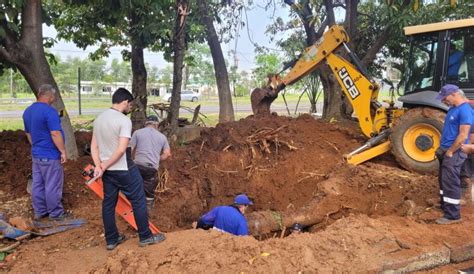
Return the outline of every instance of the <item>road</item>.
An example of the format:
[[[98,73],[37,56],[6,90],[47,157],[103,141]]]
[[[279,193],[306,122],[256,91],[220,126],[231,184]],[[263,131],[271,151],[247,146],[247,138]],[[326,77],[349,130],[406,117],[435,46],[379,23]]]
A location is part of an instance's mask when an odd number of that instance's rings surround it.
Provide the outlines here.
[[[24,110],[15,110],[13,111],[0,111],[0,119],[13,118],[21,118]],[[250,104],[234,104],[234,113],[250,113],[252,112]],[[215,105],[209,106],[201,106],[201,111],[204,115],[211,114],[215,114],[219,112],[219,106]],[[96,108],[92,109],[82,109],[82,115],[97,115],[106,109],[104,108]],[[275,112],[282,114],[288,114],[286,108],[284,104],[273,104],[271,109]],[[298,113],[305,113],[309,112],[310,106],[307,102],[300,104],[298,108]],[[70,116],[78,116],[79,114],[78,109],[72,109],[68,111]],[[296,103],[289,103],[288,107],[289,107],[291,114],[294,114],[296,105]],[[318,103],[317,107],[318,113],[322,113],[322,103]],[[181,110],[182,115],[189,112]]]

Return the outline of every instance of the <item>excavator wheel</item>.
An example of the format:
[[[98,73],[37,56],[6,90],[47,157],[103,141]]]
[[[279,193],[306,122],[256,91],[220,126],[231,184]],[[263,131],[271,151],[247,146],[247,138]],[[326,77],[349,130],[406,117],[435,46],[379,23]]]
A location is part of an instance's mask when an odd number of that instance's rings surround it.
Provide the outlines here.
[[[390,139],[392,143],[392,152],[400,165],[408,170],[424,174],[436,174],[439,167],[438,161],[435,157],[435,150],[439,147],[444,120],[446,113],[440,110],[427,107],[418,107],[409,110],[396,121],[391,134]]]

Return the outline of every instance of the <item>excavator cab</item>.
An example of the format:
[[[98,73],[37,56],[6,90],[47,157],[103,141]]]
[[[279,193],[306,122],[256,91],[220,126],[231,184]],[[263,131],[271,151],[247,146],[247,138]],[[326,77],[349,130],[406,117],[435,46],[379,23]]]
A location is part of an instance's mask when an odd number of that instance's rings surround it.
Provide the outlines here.
[[[474,19],[467,19],[455,21],[431,24],[409,27],[405,27],[405,33],[410,39],[410,54],[408,60],[408,65],[404,77],[404,93],[408,96],[400,98],[407,101],[406,106],[411,107],[411,103],[418,104],[410,100],[414,94],[425,91],[432,91],[437,92],[445,84],[450,83],[459,86],[466,94],[470,98],[474,98]],[[442,109],[446,109],[446,106],[441,106],[433,105]]]
[[[404,95],[398,98],[405,110],[405,114],[395,121],[390,138],[392,145],[392,152],[400,164],[407,169],[423,173],[434,173],[438,167],[438,162],[434,157],[435,149],[439,146],[445,115],[449,107],[436,99],[439,89],[446,84],[454,84],[460,87],[469,99],[474,99],[474,18],[462,20],[414,26],[405,28],[405,34],[410,38],[410,51],[406,70],[402,78],[402,84],[404,88]]]

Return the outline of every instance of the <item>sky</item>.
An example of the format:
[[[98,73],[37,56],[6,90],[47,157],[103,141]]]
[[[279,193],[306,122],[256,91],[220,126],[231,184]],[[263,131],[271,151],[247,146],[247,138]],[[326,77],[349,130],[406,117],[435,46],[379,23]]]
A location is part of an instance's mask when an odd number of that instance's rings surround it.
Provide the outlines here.
[[[231,41],[227,44],[222,44],[222,49],[226,58],[233,61],[233,58],[229,58],[228,52],[237,48],[238,70],[251,70],[254,66],[254,59],[255,55],[253,42],[261,46],[266,46],[270,48],[277,46],[270,42],[270,37],[265,32],[266,26],[270,24],[274,17],[280,16],[284,18],[288,18],[289,9],[278,7],[278,9],[266,10],[262,7],[256,6],[253,10],[247,11],[248,25],[240,29],[238,38]],[[87,58],[89,53],[94,50],[94,47],[87,48],[85,51],[76,47],[73,43],[58,39],[57,43],[49,50],[54,54],[59,55],[65,59],[68,56],[72,57]],[[172,65],[164,60],[161,53],[145,51],[145,62],[160,69],[164,68],[168,65]],[[114,59],[123,60],[120,53],[122,48],[115,47],[111,49],[111,53],[108,59],[109,62]],[[43,26],[44,37],[56,38],[56,31],[53,27]]]

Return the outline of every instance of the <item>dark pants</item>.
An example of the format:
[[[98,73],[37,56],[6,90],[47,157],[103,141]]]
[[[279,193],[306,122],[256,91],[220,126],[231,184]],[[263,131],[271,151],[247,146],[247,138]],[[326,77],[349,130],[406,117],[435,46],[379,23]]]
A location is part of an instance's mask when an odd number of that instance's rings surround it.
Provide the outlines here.
[[[459,149],[454,153],[452,157],[446,157],[445,153],[447,149],[440,148],[436,151],[436,155],[440,163],[439,173],[438,182],[439,180],[440,191],[441,207],[443,210],[445,218],[453,220],[460,218],[461,180],[460,179],[461,169],[465,160],[468,156]]]
[[[63,168],[59,160],[42,159],[32,158],[32,202],[35,216],[44,216],[48,215],[51,217],[58,217],[62,215],[64,211],[61,201],[62,198],[64,177]]]
[[[154,199],[155,195],[155,190],[157,186],[157,176],[158,172],[153,166],[149,165],[150,166],[146,166],[139,164],[137,164],[138,168],[143,179],[144,183],[145,194],[147,199]]]
[[[131,203],[136,224],[140,240],[144,240],[153,236],[149,228],[145,195],[144,193],[142,180],[137,167],[130,167],[129,171],[105,171],[103,175],[104,194],[104,198],[102,206],[102,211],[105,234],[107,244],[114,244],[118,239],[119,235],[116,224],[115,217],[115,208],[117,204],[118,196],[120,191],[124,194]]]

